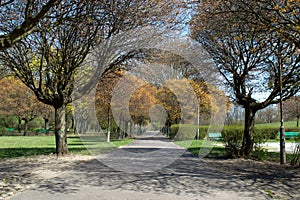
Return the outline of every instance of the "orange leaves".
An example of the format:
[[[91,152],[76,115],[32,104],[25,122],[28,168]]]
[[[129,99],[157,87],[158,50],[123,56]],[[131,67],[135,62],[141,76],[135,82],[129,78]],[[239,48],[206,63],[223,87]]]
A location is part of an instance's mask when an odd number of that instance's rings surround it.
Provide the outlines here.
[[[0,93],[0,110],[3,114],[12,115],[16,115],[23,119],[40,115],[45,112],[45,113],[49,113],[50,108],[46,105],[45,105],[38,101],[33,92],[26,87],[22,82],[18,80],[13,77],[7,77],[0,80],[0,86],[1,84]]]
[[[150,120],[149,116],[150,110],[157,102],[156,96],[157,90],[155,87],[150,85],[151,84],[147,84],[137,89],[132,95],[129,104],[129,108],[130,114],[133,120],[136,124],[147,124]]]

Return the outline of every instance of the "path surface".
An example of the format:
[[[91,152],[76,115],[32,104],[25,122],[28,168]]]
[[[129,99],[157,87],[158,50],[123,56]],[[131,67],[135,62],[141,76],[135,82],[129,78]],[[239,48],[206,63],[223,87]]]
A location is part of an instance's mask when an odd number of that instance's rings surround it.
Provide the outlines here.
[[[250,175],[246,172],[236,174],[225,168],[221,164],[211,163],[194,157],[183,149],[158,134],[149,138],[139,138],[129,145],[115,150],[105,155],[89,161],[80,164],[71,170],[65,172],[58,177],[52,178],[40,183],[35,187],[24,191],[12,197],[11,200],[15,200],[32,199],[30,200],[45,199],[65,200],[72,199],[110,200],[121,199],[136,200],[140,199],[147,200],[169,200],[218,199],[228,199],[232,200],[237,199],[269,199],[264,190],[268,190],[268,186],[261,186],[259,183],[262,177],[247,177]],[[273,181],[270,176],[268,180],[271,189]],[[293,196],[287,198],[299,197],[296,192]],[[292,188],[299,191],[298,188]],[[268,183],[262,182],[263,185]]]
[[[269,150],[267,151],[274,152],[280,152],[280,143],[278,142],[267,142],[263,144],[262,143],[262,147],[263,147],[267,149]],[[297,145],[300,145],[300,143],[292,142],[286,142],[285,145],[285,149],[287,153],[293,153]]]

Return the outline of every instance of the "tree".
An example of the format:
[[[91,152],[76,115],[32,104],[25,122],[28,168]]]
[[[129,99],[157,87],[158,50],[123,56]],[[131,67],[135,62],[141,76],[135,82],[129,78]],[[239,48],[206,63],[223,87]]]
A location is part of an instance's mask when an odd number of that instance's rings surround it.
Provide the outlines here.
[[[129,104],[129,108],[131,117],[134,123],[139,125],[140,126],[144,126],[148,124],[151,120],[149,115],[150,111],[150,110],[157,102],[156,96],[157,88],[153,86],[150,84],[146,84],[139,88],[132,94]]]
[[[172,1],[164,2],[153,0],[146,3],[141,1],[128,0],[124,1],[109,1],[104,3],[99,1],[67,1],[54,9],[55,18],[46,18],[37,25],[39,31],[32,34],[15,44],[13,48],[1,52],[0,58],[3,65],[8,66],[20,80],[32,90],[39,100],[46,104],[53,106],[55,111],[55,123],[56,155],[68,154],[67,137],[65,127],[65,109],[67,104],[73,101],[72,96],[74,89],[75,79],[79,79],[82,74],[78,72],[85,62],[88,55],[97,42],[101,42],[120,32],[164,21],[163,16],[170,16],[168,12],[174,5]],[[86,91],[91,87],[85,87]]]
[[[73,91],[74,83],[74,77],[76,74],[76,69],[81,66],[94,42],[95,36],[98,32],[99,25],[88,18],[83,19],[83,16],[87,17],[86,13],[90,11],[90,5],[82,5],[83,2],[78,2],[77,4],[69,5],[77,8],[76,13],[71,15],[76,18],[76,21],[71,19],[64,22],[57,26],[52,26],[52,19],[45,19],[37,26],[40,31],[34,33],[15,44],[13,48],[6,50],[1,53],[1,61],[12,70],[15,75],[28,87],[32,90],[38,99],[42,102],[53,107],[55,111],[55,127],[56,149],[57,155],[68,154],[66,131],[65,128],[65,109],[67,104],[72,102],[71,95]],[[61,14],[68,11],[67,6],[65,10],[61,8],[57,12]]]
[[[53,120],[54,115],[54,111],[53,107],[50,106],[46,104],[43,104],[43,106],[40,106],[38,110],[38,116],[42,117],[44,120],[44,129],[46,132],[47,135],[49,132],[50,127],[49,126],[50,120]],[[41,103],[40,101],[39,103]]]
[[[231,12],[234,16],[238,18],[242,21],[246,23],[256,25],[254,26],[259,26],[264,29],[269,31],[276,32],[280,38],[288,40],[293,43],[300,49],[300,11],[300,5],[299,0],[258,0],[254,1],[248,0],[241,1],[237,0],[225,0],[223,6],[223,12]]]
[[[192,36],[201,43],[210,54],[214,60],[220,73],[227,84],[230,91],[234,96],[235,102],[244,107],[245,111],[244,134],[242,148],[242,155],[249,157],[253,149],[253,143],[254,121],[256,112],[266,107],[271,104],[277,104],[280,100],[280,80],[279,75],[282,72],[283,99],[288,99],[299,91],[299,67],[299,61],[300,57],[296,45],[288,40],[284,39],[274,31],[265,29],[265,27],[240,20],[246,18],[246,15],[237,17],[233,12],[226,12],[230,9],[236,8],[227,1],[205,1],[199,8],[198,13],[191,22],[192,26]],[[265,98],[257,98],[260,94],[267,94]],[[251,16],[247,16],[249,20],[254,20]]]
[[[48,106],[38,101],[36,97],[31,90],[30,90],[20,81],[13,77],[7,77],[0,80],[1,88],[0,90],[1,98],[0,106],[2,114],[13,115],[17,116],[19,123],[19,131],[22,131],[20,126],[22,121],[24,121],[24,137],[27,133],[28,123],[40,115],[41,112],[49,113],[50,110]]]
[[[15,1],[9,0],[5,0],[0,2],[0,8],[2,12],[0,12],[0,17],[1,21],[0,26],[1,31],[0,38],[0,51],[4,50],[13,46],[14,44],[34,31],[35,31],[36,25],[43,19],[50,9],[61,1],[55,0],[42,1],[20,0]]]
[[[276,121],[277,120],[278,120],[279,113],[277,107],[271,105],[261,110],[257,113],[257,118],[256,120],[261,122],[262,123],[272,123]]]
[[[107,142],[110,142],[111,132],[111,126],[114,120],[112,116],[111,109],[111,102],[113,90],[120,78],[124,75],[125,71],[120,69],[115,68],[114,70],[110,70],[103,74],[100,80],[97,85],[95,101],[96,113],[97,111],[97,117],[100,123],[101,128],[106,129],[107,129]]]
[[[296,116],[297,121],[296,126],[299,127],[300,110],[300,97],[298,96],[294,96],[289,99],[283,102],[284,112],[286,116],[290,116],[291,118],[295,118]]]

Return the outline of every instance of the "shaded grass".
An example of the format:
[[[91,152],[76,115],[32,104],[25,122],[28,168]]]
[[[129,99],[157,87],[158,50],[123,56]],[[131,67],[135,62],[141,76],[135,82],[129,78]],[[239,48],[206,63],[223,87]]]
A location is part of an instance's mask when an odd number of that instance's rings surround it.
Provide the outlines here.
[[[204,152],[206,150],[210,150],[208,154],[204,157],[209,158],[220,158],[220,159],[224,158],[229,158],[229,157],[225,150],[225,147],[223,146],[216,145],[211,148],[211,147],[207,142],[203,144],[204,140],[196,140],[190,141],[192,140],[189,140],[185,141],[179,141],[173,142],[180,146],[185,148],[194,155],[198,156],[201,148],[204,148]],[[262,161],[266,161],[279,163],[280,161],[280,153],[278,152],[274,152],[260,151],[258,150],[253,152],[253,159]],[[293,157],[293,154],[286,154],[287,162],[288,163],[290,163]],[[222,142],[215,142],[215,144],[222,144]]]
[[[254,151],[253,153],[254,159],[256,159],[262,161],[266,161],[280,163],[280,153],[278,152],[269,152],[263,151],[265,152],[258,151]],[[289,153],[286,154],[286,159],[287,163],[291,163],[293,156],[293,154]]]
[[[200,150],[204,152],[208,152],[208,154],[204,157],[211,158],[217,158],[226,157],[226,155],[225,148],[222,146],[218,146],[223,143],[221,142],[215,142],[211,143],[207,141],[205,143],[204,140],[188,140],[184,141],[175,141],[174,143],[180,146],[185,148],[194,155],[199,156]]]
[[[25,156],[29,156],[44,155],[53,154],[55,151],[55,140],[54,136],[25,136],[27,137],[19,136],[4,136],[0,138],[0,160],[2,159],[18,157]],[[116,140],[112,140],[111,144],[103,141],[95,141],[91,140],[89,141],[83,140],[78,136],[71,136],[67,138],[68,142],[69,152],[72,154],[77,154],[90,155],[93,153],[105,153],[117,147],[122,146],[128,144],[134,140],[132,139]]]

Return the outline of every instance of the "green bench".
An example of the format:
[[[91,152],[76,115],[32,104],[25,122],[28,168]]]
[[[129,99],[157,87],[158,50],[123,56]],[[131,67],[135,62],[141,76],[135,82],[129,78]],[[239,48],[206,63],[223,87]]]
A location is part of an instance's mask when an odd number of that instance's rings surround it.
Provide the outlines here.
[[[13,132],[17,129],[13,128],[6,128],[6,131],[9,132]]]
[[[284,132],[286,140],[287,139],[291,139],[292,138],[299,137],[299,132]],[[280,138],[280,132],[277,133],[278,138]]]
[[[223,140],[222,134],[220,133],[208,133],[208,139],[211,140]]]

